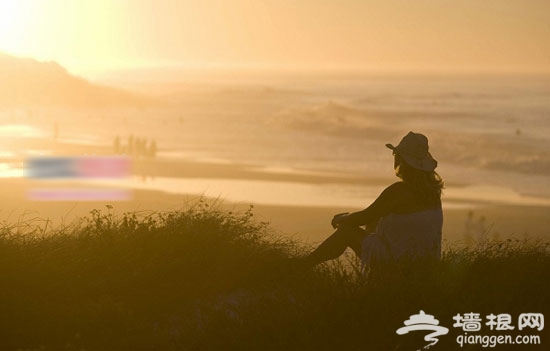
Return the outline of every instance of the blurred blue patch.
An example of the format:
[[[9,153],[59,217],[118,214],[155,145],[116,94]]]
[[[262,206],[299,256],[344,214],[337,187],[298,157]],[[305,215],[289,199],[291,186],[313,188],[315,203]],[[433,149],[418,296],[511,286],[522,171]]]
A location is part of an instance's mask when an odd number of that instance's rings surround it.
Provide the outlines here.
[[[76,167],[77,165],[76,158],[68,157],[36,157],[27,159],[26,165],[27,177],[32,178],[48,179],[55,178],[73,178],[77,176],[77,171]]]

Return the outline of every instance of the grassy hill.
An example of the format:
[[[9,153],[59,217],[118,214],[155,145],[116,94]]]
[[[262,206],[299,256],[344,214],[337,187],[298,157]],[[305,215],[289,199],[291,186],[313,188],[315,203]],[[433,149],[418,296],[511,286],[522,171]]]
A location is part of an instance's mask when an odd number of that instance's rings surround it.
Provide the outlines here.
[[[273,233],[268,224],[255,222],[252,210],[242,213],[222,212],[203,201],[184,210],[166,213],[132,213],[116,216],[110,206],[104,211],[95,210],[76,224],[56,229],[48,229],[47,222],[4,223],[0,230],[0,350],[321,350],[338,349],[361,350],[414,350],[426,345],[423,333],[398,336],[396,331],[406,319],[422,310],[435,316],[442,325],[450,329],[449,335],[441,336],[434,350],[479,349],[458,346],[455,339],[464,332],[452,326],[454,315],[474,312],[482,315],[508,313],[516,319],[520,313],[537,312],[549,315],[550,277],[550,244],[512,241],[486,243],[472,249],[447,248],[443,259],[430,276],[414,275],[404,276],[397,272],[368,279],[360,275],[356,261],[340,261],[310,269],[298,269],[293,258],[310,249]],[[520,334],[543,334],[531,328]],[[499,345],[500,350],[522,348]],[[542,347],[529,349],[542,349],[550,340],[542,339]],[[491,334],[484,325],[485,334]]]

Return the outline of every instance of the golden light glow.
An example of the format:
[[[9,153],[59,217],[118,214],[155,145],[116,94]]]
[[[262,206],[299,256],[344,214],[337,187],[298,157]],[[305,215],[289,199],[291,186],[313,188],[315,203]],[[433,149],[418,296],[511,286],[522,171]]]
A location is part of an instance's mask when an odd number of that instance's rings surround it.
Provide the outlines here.
[[[550,3],[546,0],[486,0],[441,1],[425,0],[360,0],[324,1],[304,0],[289,2],[270,0],[263,1],[243,0],[224,1],[210,0],[136,0],[128,1],[94,0],[71,1],[55,0],[0,0],[0,51],[45,60],[55,60],[76,73],[106,69],[126,68],[134,66],[156,66],[168,63],[193,66],[223,65],[244,66],[346,67],[351,68],[420,69],[431,68],[484,69],[507,68],[550,70]]]
[[[5,0],[0,0],[0,50],[15,53],[21,53],[26,51],[27,45],[24,40],[32,30],[28,24],[32,22],[30,18],[32,14],[29,7],[30,3],[24,2]]]
[[[0,51],[19,56],[27,56],[42,60],[53,60],[76,70],[89,69],[112,66],[123,59],[113,56],[113,48],[124,47],[124,43],[117,42],[117,31],[119,27],[124,25],[124,19],[119,16],[122,12],[116,10],[121,2],[105,1],[73,1],[51,0],[0,0]]]

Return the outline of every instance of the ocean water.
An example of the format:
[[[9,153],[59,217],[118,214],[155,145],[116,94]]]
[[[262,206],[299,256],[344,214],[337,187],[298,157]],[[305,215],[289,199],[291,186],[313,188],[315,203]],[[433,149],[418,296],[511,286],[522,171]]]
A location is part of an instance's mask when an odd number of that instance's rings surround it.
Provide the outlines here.
[[[369,179],[394,179],[391,152],[383,145],[390,143],[396,144],[409,131],[421,132],[429,138],[431,151],[439,163],[438,170],[450,186],[467,186],[479,190],[477,200],[483,200],[483,196],[498,198],[509,194],[508,199],[518,196],[531,199],[530,204],[550,199],[550,77],[513,75],[505,76],[340,76],[287,75],[244,80],[193,80],[172,84],[161,94],[166,103],[157,107],[77,110],[59,107],[0,110],[0,131],[2,152],[20,155],[27,153],[47,154],[48,150],[13,150],[9,143],[9,135],[17,134],[24,138],[50,138],[57,128],[58,140],[73,143],[110,146],[117,135],[125,143],[130,135],[156,141],[159,147],[159,157],[221,163],[254,165],[270,172],[339,172],[364,176],[366,185]],[[308,188],[300,197],[300,205],[310,198],[312,203],[319,203],[319,198]],[[357,188],[349,188],[346,192],[353,194],[364,196]],[[220,187],[201,183],[206,189]],[[177,189],[179,185],[170,185],[170,189]],[[228,199],[236,198],[229,191]],[[255,195],[262,192],[251,190]]]

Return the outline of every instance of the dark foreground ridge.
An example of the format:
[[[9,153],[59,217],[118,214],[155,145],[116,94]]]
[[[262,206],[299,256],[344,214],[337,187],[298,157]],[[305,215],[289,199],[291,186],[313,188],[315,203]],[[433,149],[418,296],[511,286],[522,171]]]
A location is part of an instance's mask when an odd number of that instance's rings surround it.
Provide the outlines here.
[[[549,317],[548,298],[550,294],[550,249],[549,244],[510,240],[483,244],[473,249],[446,249],[443,260],[431,277],[391,275],[368,279],[360,275],[357,261],[339,262],[309,270],[295,268],[293,258],[309,249],[297,242],[280,238],[264,223],[256,222],[251,211],[235,214],[218,210],[201,202],[182,211],[166,213],[132,213],[116,217],[109,205],[107,211],[94,210],[88,217],[70,226],[51,230],[35,223],[4,224],[0,231],[0,350],[344,350],[416,350],[426,345],[423,332],[399,336],[396,332],[410,316],[422,310],[438,319],[441,325],[449,328],[449,334],[440,337],[433,350],[470,349],[457,345],[456,338],[464,331],[453,327],[453,315],[473,312],[482,315],[508,313],[515,319],[520,313],[537,312]],[[532,328],[518,333],[517,327],[510,334],[545,334]],[[531,349],[544,349],[550,342],[542,337],[539,347],[531,345]],[[519,346],[497,345],[499,350],[520,350]],[[485,325],[480,334],[499,335],[492,332]]]

